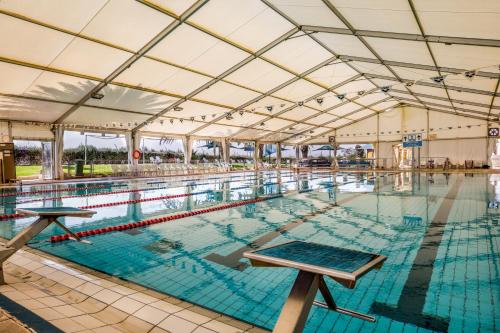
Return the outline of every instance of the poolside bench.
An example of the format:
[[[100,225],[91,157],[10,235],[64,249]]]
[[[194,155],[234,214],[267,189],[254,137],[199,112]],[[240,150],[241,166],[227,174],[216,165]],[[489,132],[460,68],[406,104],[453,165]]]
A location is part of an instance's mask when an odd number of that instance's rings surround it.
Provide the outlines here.
[[[259,249],[254,251],[245,252],[244,257],[249,258],[253,267],[279,267],[294,268],[300,270],[291,291],[283,307],[273,332],[282,333],[297,333],[302,332],[311,308],[313,304],[324,308],[371,322],[375,321],[374,317],[337,306],[323,277],[325,275],[329,277],[350,289],[354,288],[358,279],[371,270],[380,268],[385,260],[385,256],[330,246],[299,241],[293,241],[287,243]],[[318,290],[318,288],[324,299],[325,303],[314,300]]]
[[[22,248],[26,244],[51,224],[55,223],[69,234],[76,240],[81,241],[79,237],[72,232],[67,227],[57,220],[58,218],[66,216],[81,217],[90,217],[97,212],[71,207],[55,207],[53,208],[29,208],[17,209],[16,211],[21,214],[33,216],[38,216],[37,220],[17,234],[11,240],[4,244],[0,244],[0,284],[5,284],[5,280],[3,270],[3,263],[18,250]]]

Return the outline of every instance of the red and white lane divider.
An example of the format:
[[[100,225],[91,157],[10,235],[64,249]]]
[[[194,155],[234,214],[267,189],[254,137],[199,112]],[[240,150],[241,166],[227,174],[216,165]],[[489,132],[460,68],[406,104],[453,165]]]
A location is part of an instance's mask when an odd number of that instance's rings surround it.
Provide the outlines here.
[[[0,193],[0,197],[20,196],[38,194],[45,193],[66,192],[79,191],[93,189],[100,189],[108,187],[109,186],[103,185],[94,185],[92,186],[88,186],[80,188],[75,187],[70,188],[50,189],[31,191],[27,192],[7,193]]]
[[[123,231],[140,227],[144,227],[155,224],[167,222],[193,216],[227,209],[231,208],[264,201],[280,197],[283,195],[277,195],[275,196],[263,197],[221,205],[204,209],[200,209],[188,212],[182,213],[156,218],[149,219],[137,222],[96,229],[81,231],[75,233],[78,237],[83,238],[96,235],[118,231]],[[70,234],[63,234],[65,235],[51,236],[50,241],[53,243],[61,242],[70,239]]]

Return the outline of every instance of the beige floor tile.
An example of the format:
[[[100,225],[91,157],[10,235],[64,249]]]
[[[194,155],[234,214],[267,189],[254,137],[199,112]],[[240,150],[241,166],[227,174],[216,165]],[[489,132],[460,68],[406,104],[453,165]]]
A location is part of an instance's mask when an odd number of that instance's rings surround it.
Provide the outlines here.
[[[175,313],[175,316],[182,318],[199,325],[209,322],[211,318],[205,316],[189,310],[182,310],[182,311]]]
[[[221,314],[204,308],[194,305],[190,307],[189,306],[188,310],[210,318],[213,319],[217,318],[221,316]]]
[[[138,301],[130,298],[128,297],[124,297],[113,303],[112,302],[112,306],[129,314],[131,314],[135,312],[145,305],[145,304]]]
[[[75,290],[89,296],[91,296],[100,291],[103,290],[103,287],[97,285],[90,282],[87,282],[75,288]]]
[[[175,316],[176,315],[170,315],[170,316],[165,319],[165,320],[158,324],[159,327],[168,331],[172,333],[189,333],[194,331],[194,330],[199,326],[186,320]]]
[[[145,321],[155,325],[157,324],[167,317],[169,314],[163,311],[153,307],[146,305],[133,314],[135,316]]]
[[[85,329],[85,327],[80,324],[72,319],[68,318],[64,318],[62,319],[58,319],[50,321],[52,324],[65,332],[71,333],[74,332],[81,331]]]
[[[75,288],[81,285],[87,281],[81,279],[74,276],[71,276],[59,282],[62,284],[70,288]]]
[[[114,327],[124,332],[129,333],[145,333],[150,331],[153,327],[153,325],[146,322],[135,317],[131,316],[130,316],[122,322],[113,326]]]
[[[28,289],[23,291],[23,293],[31,297],[32,298],[36,299],[44,297],[50,296],[50,295],[38,289],[36,289],[32,287],[32,289]]]
[[[118,285],[110,288],[109,289],[118,293],[122,295],[129,295],[137,292],[136,290],[126,287],[119,285]]]
[[[19,291],[6,291],[8,292],[3,292],[2,294],[12,300],[16,301],[20,300],[24,300],[31,299],[31,297]]]
[[[122,333],[124,332],[118,329],[113,326],[107,325],[109,326],[105,326],[93,329],[92,331],[96,333]]]
[[[82,311],[87,314],[96,313],[103,310],[107,305],[106,304],[102,302],[92,298],[89,298],[84,301],[80,303],[72,305],[74,306]]]
[[[112,324],[116,324],[126,319],[129,315],[128,313],[122,311],[117,309],[112,306],[109,306],[104,309],[94,314],[91,315],[108,325]]]
[[[104,288],[109,288],[117,285],[116,283],[108,281],[109,280],[103,279],[96,279],[98,280],[94,280],[93,283],[98,285]]]
[[[137,300],[145,304],[147,304],[152,303],[158,301],[158,299],[154,297],[148,295],[141,292],[137,292],[139,293],[135,293],[128,296],[129,297],[133,299]]]
[[[154,327],[149,333],[171,333],[167,331],[158,327]]]
[[[57,297],[57,298],[68,304],[80,303],[82,302],[90,296],[86,295],[74,290],[72,290],[62,295],[58,296]]]
[[[251,328],[245,332],[249,333],[269,333],[270,331],[262,329],[263,328],[253,327]]]
[[[104,289],[100,291],[93,295],[94,298],[107,304],[110,304],[116,301],[122,297],[120,294],[113,291],[106,289]]]
[[[61,306],[51,308],[62,314],[66,317],[72,317],[82,315],[84,314],[84,312],[77,308],[71,305],[65,305]]]
[[[36,299],[50,307],[53,307],[65,305],[67,304],[55,296],[51,296],[47,297],[44,297]]]
[[[244,331],[240,329],[235,327],[221,322],[217,320],[213,320],[209,322],[202,325],[205,327],[220,333],[240,333]]]
[[[67,293],[72,290],[71,289],[58,283],[55,283],[55,284],[51,286],[46,288],[46,290],[50,291],[51,294],[54,295],[62,295]],[[44,291],[46,292],[48,291]]]
[[[39,316],[46,320],[52,320],[64,318],[66,317],[62,314],[56,311],[51,308],[41,308],[39,309],[33,309],[32,312],[33,312]]]
[[[168,313],[170,313],[172,314],[183,310],[183,308],[165,301],[160,301],[162,300],[155,302],[149,304],[149,305],[157,308]]]
[[[207,328],[200,326],[196,328],[193,332],[194,333],[216,333],[216,332]]]
[[[38,309],[47,307],[47,305],[40,302],[34,299],[31,299],[27,300],[22,300],[16,301],[17,303],[30,310]]]
[[[86,328],[90,329],[94,329],[100,327],[106,326],[106,324],[98,319],[92,316],[86,314],[79,316],[71,318]]]
[[[218,321],[245,331],[253,327],[253,326],[247,323],[242,322],[235,319],[234,318],[223,315],[217,318],[217,322]]]

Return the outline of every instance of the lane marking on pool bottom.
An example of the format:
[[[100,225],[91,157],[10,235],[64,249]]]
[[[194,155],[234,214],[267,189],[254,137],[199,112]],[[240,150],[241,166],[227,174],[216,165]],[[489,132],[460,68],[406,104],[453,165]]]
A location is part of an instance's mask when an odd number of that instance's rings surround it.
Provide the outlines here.
[[[138,222],[130,223],[102,228],[76,232],[76,235],[81,238],[107,233],[117,231],[122,231],[151,225],[180,219],[193,216],[227,209],[245,205],[269,200],[282,197],[283,197],[283,194],[263,197],[258,197],[254,199],[239,201],[228,204],[210,207],[205,209],[200,209],[183,213],[170,215],[158,218],[154,218],[143,220]],[[53,243],[65,241],[71,239],[70,234],[63,234],[65,235],[51,236],[49,240]]]

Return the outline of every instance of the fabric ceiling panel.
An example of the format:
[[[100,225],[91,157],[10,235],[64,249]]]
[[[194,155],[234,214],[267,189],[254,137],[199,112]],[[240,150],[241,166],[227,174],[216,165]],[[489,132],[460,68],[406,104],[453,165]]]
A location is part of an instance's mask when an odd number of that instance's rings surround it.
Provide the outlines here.
[[[298,121],[316,114],[318,114],[318,112],[312,109],[302,106],[304,107],[297,107],[281,115],[281,117],[292,120]]]
[[[15,18],[0,13],[0,56],[20,61],[24,61],[38,65],[45,66],[49,65],[54,59],[72,40],[73,36],[37,25]]]
[[[381,64],[372,63],[355,61],[352,61],[348,63],[359,71],[359,72],[364,73],[380,75],[391,77],[395,77],[392,73],[385,65]]]
[[[81,78],[46,71],[45,71],[25,90],[24,95],[59,101],[76,103],[98,84],[97,82]]]
[[[463,75],[450,75],[446,77],[445,81],[448,86],[462,87],[466,88],[486,91],[493,92],[496,86],[497,79],[493,78],[481,77],[475,77],[471,80]]]
[[[352,121],[348,120],[350,119],[344,118],[340,118],[342,119],[339,119],[334,122],[329,124],[331,126],[337,128],[346,124]]]
[[[417,93],[430,95],[440,97],[447,98],[447,95],[445,89],[439,88],[430,87],[417,85],[414,85],[409,88],[413,92]],[[449,92],[451,93],[451,89]]]
[[[134,89],[126,88],[114,85],[109,85],[99,91],[105,96],[101,99],[90,99],[87,101],[87,105],[99,107],[120,109],[140,112],[152,114],[155,114],[177,101],[177,99],[169,96],[156,94]]]
[[[452,90],[449,90],[450,97],[455,100],[460,100],[472,102],[485,104],[489,105],[491,103],[492,97],[492,96],[476,94],[469,93],[465,92],[461,92]]]
[[[248,56],[248,53],[244,52],[201,31],[187,25],[183,24],[157,44],[148,54],[149,55],[183,66],[201,71],[201,72],[216,76],[220,74],[232,66],[236,64]]]
[[[327,122],[331,121],[338,118],[328,113],[325,113],[318,116],[308,120],[309,123],[316,125],[320,125]]]
[[[197,11],[189,20],[218,34],[247,48],[256,51],[266,45],[293,28],[293,25],[259,0],[211,0],[204,6],[202,10]]]
[[[372,108],[379,111],[385,110],[389,108],[391,108],[397,105],[399,103],[396,101],[387,101],[385,102],[384,102],[374,105]]]
[[[436,71],[424,70],[411,68],[399,67],[395,66],[391,66],[392,69],[397,73],[400,78],[408,80],[412,80],[422,82],[434,82],[430,79],[437,76],[440,74]]]
[[[326,50],[308,36],[302,36],[302,31],[292,36],[297,38],[289,39],[281,43],[264,54],[263,56],[297,73],[303,72],[317,65],[331,57],[331,53]],[[297,36],[301,36],[303,37],[295,37]]]
[[[265,92],[293,78],[293,75],[267,62],[260,59],[255,59],[249,63],[228,76],[227,80],[244,86]]]
[[[4,96],[0,96],[0,119],[48,122],[52,122],[59,118],[63,113],[69,109],[71,105],[63,103],[58,103],[33,100],[22,98],[17,98]]]
[[[317,109],[324,110],[332,107],[341,103],[343,102],[339,99],[338,99],[336,95],[332,93],[328,93],[318,97],[323,99],[321,106],[317,101],[317,99],[309,101],[305,105],[316,108]]]
[[[328,33],[317,33],[315,35],[317,39],[323,43],[330,49],[337,54],[342,55],[355,56],[359,57],[363,57],[375,59],[376,58],[357,37],[349,35],[338,34]]]
[[[438,1],[432,0],[420,0],[414,2],[419,18],[424,27],[425,33],[433,35],[450,36],[491,39],[500,39],[500,13],[498,10],[498,0],[482,0],[479,2],[467,0],[442,0]]]
[[[74,32],[80,32],[103,6],[106,4],[107,0],[74,0],[70,1],[64,0],[52,0],[48,1],[32,0],[2,0],[0,3],[0,9],[15,13]]]
[[[67,124],[84,125],[91,126],[116,128],[121,129],[132,128],[136,124],[142,123],[148,119],[149,115],[139,114],[130,112],[126,112],[102,109],[96,107],[82,106],[66,118],[63,123]]]
[[[419,29],[416,20],[415,20],[410,7],[406,0],[358,0],[354,2],[351,0],[329,0],[352,25],[358,30],[384,31],[389,32],[408,33],[419,34]]]
[[[3,73],[0,76],[0,93],[9,94],[14,94],[21,95],[43,71],[37,69],[0,62],[0,73]]]
[[[331,87],[347,80],[358,74],[356,71],[343,62],[339,61],[331,64],[332,65],[325,66],[313,72],[306,77],[318,83],[320,83],[326,86]]]
[[[374,115],[376,113],[370,110],[365,109],[365,110],[360,111],[353,114],[347,117],[348,118],[353,120],[357,120],[370,115]]]
[[[376,102],[380,100],[382,100],[388,97],[385,93],[380,92],[376,92],[374,93],[368,94],[357,99],[356,102],[357,102],[366,106]]]
[[[257,122],[264,120],[266,117],[262,115],[257,114],[248,112],[244,112],[242,116],[238,113],[233,114],[233,119],[227,120],[229,119],[223,118],[224,119],[218,121],[217,124],[231,125],[247,127],[252,125]]]
[[[443,107],[453,108],[452,104],[448,101],[432,99],[433,98],[419,97],[420,100],[427,105],[428,105],[431,107],[436,107],[436,105],[431,104],[427,104],[430,103],[438,104]]]
[[[391,91],[390,90],[389,94],[394,97],[397,98],[403,98],[417,101],[417,99],[415,97],[408,93],[402,93]],[[405,91],[407,90],[402,90]]]
[[[245,89],[235,85],[230,84],[225,82],[219,81],[195,96],[194,98],[214,102],[225,105],[233,107],[237,107],[254,98],[261,94],[255,92],[251,90]]]
[[[329,112],[329,113],[340,117],[352,112],[361,108],[361,106],[357,104],[353,103],[347,103],[330,111]]]
[[[105,78],[129,58],[132,54],[100,44],[76,37],[56,58],[51,65],[56,68],[65,70],[81,74],[89,75],[100,78]]]
[[[203,125],[205,123],[194,121],[195,122],[189,121],[183,121],[181,125],[178,119],[174,119],[172,124],[170,121],[170,118],[163,117],[159,120],[163,120],[163,125],[160,121],[156,121],[144,127],[144,131],[151,132],[155,132],[165,134],[167,137],[169,134],[180,135],[184,135],[190,132]]]
[[[360,79],[350,82],[340,87],[335,89],[336,92],[340,94],[345,94],[350,98],[357,96],[359,91],[367,91],[376,87],[369,81],[365,79],[361,78]]]
[[[169,24],[174,21],[172,18],[160,12],[133,0],[109,0],[106,4],[97,14],[85,27],[81,33],[88,36],[136,51],[140,49]]]
[[[340,28],[347,28],[338,17],[331,12],[325,4],[320,0],[270,0],[270,2],[300,25],[316,25]]]
[[[252,141],[259,137],[272,133],[272,132],[267,131],[260,129],[248,129],[241,133],[242,134],[237,134],[233,136],[234,139],[241,140],[247,140]]]
[[[245,109],[250,111],[252,110],[258,112],[265,113],[271,115],[275,114],[293,105],[293,103],[284,101],[284,100],[274,97],[270,96],[266,96],[266,97],[246,107]]]
[[[481,71],[488,72],[499,73],[500,55],[500,48],[490,47],[485,47],[462,45],[449,45],[438,43],[430,43],[431,49],[435,57],[438,66],[469,70],[480,69]]]
[[[180,15],[192,6],[196,1],[197,0],[149,0],[150,3],[154,4],[159,7],[163,8],[176,14],[176,15]]]
[[[390,87],[390,89],[404,89],[405,85],[395,80],[378,79],[374,78],[369,80],[379,87]]]
[[[198,136],[217,137],[226,137],[230,136],[240,130],[241,130],[241,128],[228,126],[213,124],[205,128],[200,130],[201,131],[196,131],[196,135]]]
[[[273,93],[273,95],[279,97],[296,102],[302,101],[314,95],[324,91],[324,89],[305,80],[301,79]]]
[[[275,118],[265,121],[265,125],[262,128],[266,130],[275,131],[292,124],[292,122],[287,120]]]
[[[211,120],[217,117],[222,115],[230,110],[229,109],[198,102],[192,101],[188,101],[181,104],[180,107],[181,109],[178,111],[172,110],[168,111],[165,115],[169,117],[182,118],[198,117],[205,116],[207,121]]]
[[[366,40],[379,55],[382,59],[387,60],[410,63],[417,64],[434,65],[430,54],[424,42],[404,40],[399,40],[384,38],[365,37]]]
[[[205,76],[146,58],[141,58],[128,69],[118,76],[115,81],[129,84],[153,89],[181,95],[186,95],[198,87],[211,80],[211,77]]]

